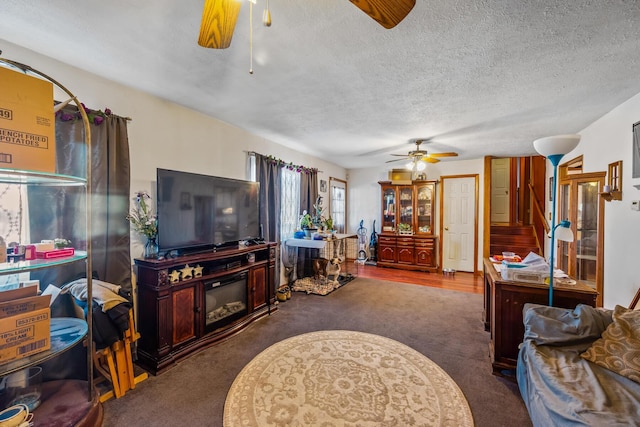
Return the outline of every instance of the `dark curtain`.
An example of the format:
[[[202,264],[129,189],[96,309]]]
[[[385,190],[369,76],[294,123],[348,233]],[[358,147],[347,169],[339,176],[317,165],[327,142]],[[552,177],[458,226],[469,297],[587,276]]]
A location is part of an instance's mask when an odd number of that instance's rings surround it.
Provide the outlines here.
[[[318,196],[318,175],[316,170],[311,170],[306,173],[301,173],[300,184],[300,213],[305,210],[312,215],[314,214],[313,205],[315,203]]]
[[[91,222],[92,266],[93,276],[105,281],[120,285],[127,294],[131,292],[131,270],[129,232],[129,224],[126,218],[128,212],[130,171],[127,129],[127,119],[110,115],[99,125],[90,123],[91,143]],[[57,187],[54,191],[49,187],[39,188],[30,188],[28,192],[30,237],[32,242],[38,242],[44,239],[64,238],[70,240],[76,250],[86,250],[86,215],[84,187]],[[56,157],[58,174],[86,177],[86,148],[84,142],[84,126],[82,120],[61,121],[58,116],[56,120]],[[33,279],[40,279],[42,289],[49,283],[60,286],[76,278],[85,276],[85,265],[81,262],[65,266],[32,273]],[[64,112],[74,116],[78,111],[73,107],[65,107]]]
[[[280,191],[281,185],[281,167],[271,161],[265,156],[255,153],[256,167],[256,175],[257,179],[260,184],[259,203],[260,215],[260,221],[262,228],[262,238],[270,242],[280,242],[280,231],[281,195]],[[275,287],[278,287],[280,279],[280,263],[278,259],[276,263],[275,280]],[[275,292],[275,288],[271,291]]]
[[[318,195],[318,177],[316,169],[305,171],[300,173],[300,214],[305,210],[313,216],[315,212],[313,206],[316,202]],[[296,274],[298,278],[310,276],[313,274],[311,260],[319,256],[317,249],[299,248],[298,252]]]
[[[129,224],[126,218],[128,211],[130,173],[127,119],[110,115],[99,125],[90,123],[91,143],[91,166],[90,170],[91,198],[91,254],[93,277],[122,286],[123,296],[131,297],[131,270],[129,232]],[[45,239],[64,238],[70,240],[76,250],[86,250],[86,199],[84,186],[71,187],[29,187],[28,194],[29,228],[32,243]],[[62,121],[56,117],[56,167],[59,174],[86,177],[86,149],[83,120]],[[76,346],[62,355],[42,364],[46,381],[67,378],[86,379],[86,347]],[[80,261],[55,268],[39,270],[31,273],[32,279],[39,279],[42,290],[50,283],[60,287],[74,279],[86,276],[86,265]],[[76,305],[69,294],[61,294],[51,306],[51,316],[56,317],[73,317],[78,314]],[[73,107],[64,107],[67,114],[76,115],[78,110]]]

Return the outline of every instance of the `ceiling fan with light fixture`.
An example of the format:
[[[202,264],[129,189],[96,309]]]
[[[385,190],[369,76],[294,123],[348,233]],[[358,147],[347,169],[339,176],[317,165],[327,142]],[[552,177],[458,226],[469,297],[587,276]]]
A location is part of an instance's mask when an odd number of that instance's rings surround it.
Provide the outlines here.
[[[416,145],[416,149],[408,152],[408,155],[398,154],[390,154],[393,156],[397,156],[402,158],[387,161],[386,163],[409,160],[406,166],[407,169],[421,171],[425,169],[427,163],[436,163],[440,161],[437,157],[454,157],[459,155],[454,152],[434,153],[430,153],[420,148],[420,145],[428,140],[418,139],[414,141]]]
[[[218,49],[224,49],[230,46],[241,4],[241,0],[205,0],[199,37],[198,44],[204,47]],[[348,0],[353,4],[385,28],[389,29],[394,27],[405,18],[415,5],[415,0]],[[271,18],[268,4],[268,0],[266,0],[265,10],[263,16],[263,23],[266,27],[271,25]],[[257,0],[247,0],[254,4]]]

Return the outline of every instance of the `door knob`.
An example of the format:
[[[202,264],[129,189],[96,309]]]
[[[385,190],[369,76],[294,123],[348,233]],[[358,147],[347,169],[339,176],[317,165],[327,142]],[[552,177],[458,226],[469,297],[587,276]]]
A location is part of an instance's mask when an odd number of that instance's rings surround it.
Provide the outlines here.
[[[448,231],[448,227],[444,227],[444,230]]]

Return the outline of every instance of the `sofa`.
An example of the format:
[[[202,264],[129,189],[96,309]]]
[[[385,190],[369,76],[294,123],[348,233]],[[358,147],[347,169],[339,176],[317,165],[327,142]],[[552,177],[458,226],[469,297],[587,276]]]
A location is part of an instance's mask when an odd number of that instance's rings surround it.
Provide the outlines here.
[[[580,304],[573,310],[526,303],[523,308],[524,336],[519,352],[516,374],[519,388],[534,426],[640,426],[640,310],[635,311],[619,306],[612,310],[595,308]]]

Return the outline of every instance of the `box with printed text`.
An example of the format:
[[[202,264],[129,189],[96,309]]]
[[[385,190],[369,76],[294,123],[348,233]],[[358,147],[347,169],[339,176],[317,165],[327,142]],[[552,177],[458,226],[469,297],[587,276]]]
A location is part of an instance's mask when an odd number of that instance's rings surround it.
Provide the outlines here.
[[[34,295],[37,291],[36,287],[30,287],[0,292],[0,365],[15,360],[50,349],[50,310],[49,306],[51,295],[41,296]]]
[[[55,124],[53,108],[53,84],[45,80],[0,66],[0,168],[24,170],[55,173]]]

